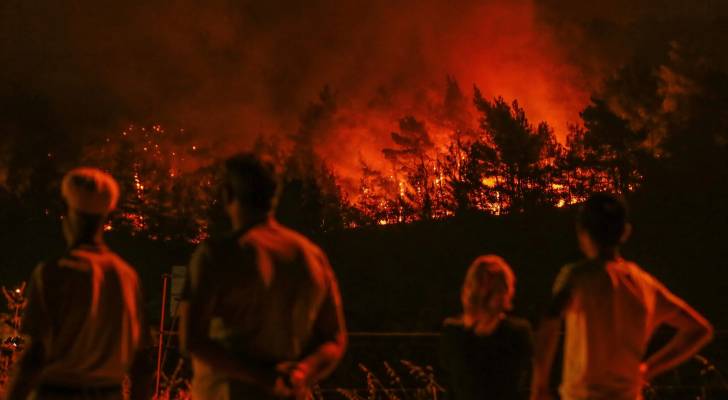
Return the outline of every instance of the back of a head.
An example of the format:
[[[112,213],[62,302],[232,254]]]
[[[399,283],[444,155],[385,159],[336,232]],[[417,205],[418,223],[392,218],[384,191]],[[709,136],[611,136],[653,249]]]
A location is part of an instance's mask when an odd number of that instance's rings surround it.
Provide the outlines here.
[[[71,170],[64,177],[61,186],[62,195],[66,203],[71,210],[90,215],[105,216],[115,209],[119,196],[119,187],[116,181],[108,174],[98,169],[83,167]]]
[[[238,200],[240,204],[254,214],[266,214],[273,210],[276,205],[279,186],[275,165],[269,160],[251,153],[241,153],[226,159],[224,166],[224,181],[225,189],[232,200]]]
[[[115,209],[119,198],[119,186],[113,177],[105,172],[95,168],[82,167],[71,170],[64,176],[61,186],[61,193],[69,211],[75,214],[73,230],[77,240],[90,240],[102,226],[110,212]]]
[[[500,257],[496,255],[485,255],[479,257],[472,263],[467,272],[461,295],[465,315],[473,317],[484,312],[504,312],[512,309],[512,302],[515,292],[515,275],[508,264]],[[488,310],[492,298],[495,294],[503,296],[498,303],[502,310]]]
[[[628,209],[624,200],[618,196],[606,193],[597,193],[590,196],[582,205],[579,211],[577,219],[577,227],[587,233],[598,246],[605,247],[615,247],[621,244],[623,238],[628,224]]]

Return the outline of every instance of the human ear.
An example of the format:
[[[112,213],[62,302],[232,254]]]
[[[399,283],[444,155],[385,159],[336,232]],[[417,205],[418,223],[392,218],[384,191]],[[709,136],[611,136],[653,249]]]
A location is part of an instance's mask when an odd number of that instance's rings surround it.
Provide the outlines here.
[[[631,235],[632,231],[632,225],[629,223],[627,223],[624,228],[624,231],[620,239],[620,243],[624,243],[628,240]]]

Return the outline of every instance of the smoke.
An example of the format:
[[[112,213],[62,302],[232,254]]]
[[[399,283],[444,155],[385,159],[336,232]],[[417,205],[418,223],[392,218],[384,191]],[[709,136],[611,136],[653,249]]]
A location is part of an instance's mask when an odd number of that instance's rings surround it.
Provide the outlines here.
[[[70,3],[5,1],[2,12],[2,62],[7,72],[1,80],[5,102],[12,93],[43,98],[64,128],[81,131],[105,129],[125,121],[171,122],[214,138],[249,143],[259,133],[295,131],[298,115],[326,84],[330,85],[350,107],[363,114],[374,104],[390,104],[397,114],[424,107],[434,91],[443,88],[447,74],[455,76],[466,89],[478,83],[486,93],[520,99],[536,119],[547,119],[559,125],[575,118],[586,93],[570,67],[564,64],[546,29],[536,24],[533,5],[528,1],[464,1],[454,5],[436,1],[385,1],[235,2],[216,0],[201,2],[184,0],[173,3],[150,2],[102,4],[90,0]]]
[[[0,7],[0,59],[4,72],[0,78],[0,128],[15,135],[53,135],[53,131],[64,132],[80,143],[104,135],[131,122],[166,124],[193,132],[222,154],[251,145],[259,134],[286,137],[301,131],[301,116],[327,84],[336,100],[336,112],[310,142],[343,176],[354,176],[362,161],[383,163],[382,149],[391,145],[390,135],[401,118],[411,114],[423,120],[434,137],[445,132],[447,125],[437,114],[443,106],[448,75],[456,78],[469,106],[474,84],[488,97],[499,95],[520,101],[532,121],[548,120],[562,139],[568,123],[574,123],[590,95],[609,74],[665,30],[657,30],[644,38],[640,37],[650,15],[674,16],[689,13],[693,21],[710,14],[710,7],[662,7],[680,1],[647,2],[639,7],[625,1],[610,5],[544,0],[506,0],[445,2],[433,0],[373,1],[227,1],[125,2],[103,3],[87,0],[66,2],[7,0]],[[27,120],[45,120],[44,129],[28,129]],[[44,154],[54,149],[38,148]]]
[[[645,0],[637,2],[624,0],[597,3],[579,1],[537,0],[536,5],[538,18],[541,23],[550,27],[556,42],[561,43],[565,61],[579,69],[597,95],[605,95],[605,85],[626,67],[633,71],[644,69],[654,76],[659,76],[665,64],[670,63],[676,46],[689,48],[695,63],[710,63],[719,69],[728,70],[728,56],[723,49],[724,40],[728,38],[725,28],[728,17],[728,3],[716,0],[699,0],[686,2],[681,0]]]

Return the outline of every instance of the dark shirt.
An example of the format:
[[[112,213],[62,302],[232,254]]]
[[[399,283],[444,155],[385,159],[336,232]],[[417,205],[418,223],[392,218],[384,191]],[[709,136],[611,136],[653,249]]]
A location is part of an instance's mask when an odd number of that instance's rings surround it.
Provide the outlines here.
[[[530,325],[526,320],[508,317],[504,319],[490,335],[484,336],[475,334],[470,328],[466,328],[459,319],[449,319],[445,321],[442,334],[441,350],[442,366],[447,376],[450,398],[457,400],[480,400],[489,399],[498,400],[527,399],[527,381],[531,363],[532,349],[532,337]]]
[[[191,261],[183,297],[185,301],[204,305],[205,315],[190,315],[194,322],[208,324],[209,337],[233,354],[272,371],[278,362],[299,360],[316,351],[320,345],[335,340],[345,333],[342,306],[336,278],[323,251],[306,238],[271,219],[228,236],[203,243],[197,250]],[[260,388],[231,380],[216,368],[192,354],[194,374],[192,385],[193,399],[255,399],[270,398]]]
[[[120,384],[131,365],[138,349],[143,345],[144,335],[140,284],[135,270],[105,246],[82,245],[73,248],[64,256],[40,265],[34,271],[28,290],[28,304],[25,312],[22,331],[43,346],[44,356],[41,382],[59,386],[99,386]]]

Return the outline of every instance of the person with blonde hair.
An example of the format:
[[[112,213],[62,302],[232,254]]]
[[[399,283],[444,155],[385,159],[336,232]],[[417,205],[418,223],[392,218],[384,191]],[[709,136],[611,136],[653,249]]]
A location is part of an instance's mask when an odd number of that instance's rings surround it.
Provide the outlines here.
[[[524,388],[527,381],[532,351],[531,327],[527,321],[506,315],[512,309],[516,280],[515,275],[509,266],[501,257],[494,255],[485,255],[477,258],[468,269],[461,293],[462,315],[446,319],[443,327],[441,348],[442,366],[448,375],[449,389],[453,398],[457,400],[472,399],[494,399],[505,400],[526,398]]]

